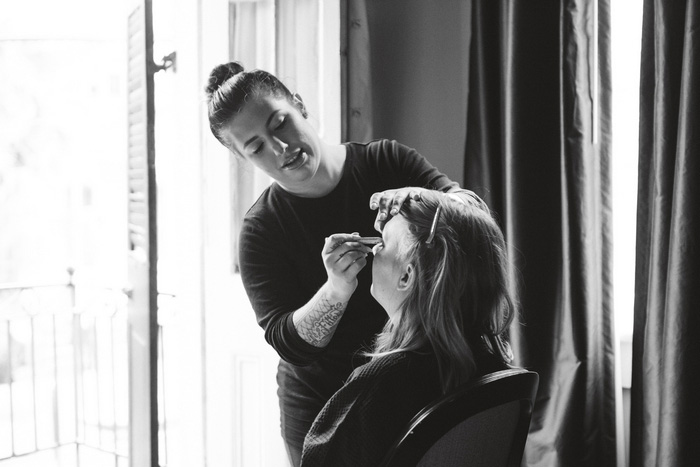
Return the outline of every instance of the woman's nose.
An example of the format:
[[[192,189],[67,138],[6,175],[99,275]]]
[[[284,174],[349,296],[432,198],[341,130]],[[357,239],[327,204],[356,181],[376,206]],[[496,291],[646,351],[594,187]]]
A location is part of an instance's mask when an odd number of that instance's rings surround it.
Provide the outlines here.
[[[279,156],[284,155],[288,146],[285,142],[276,137],[273,137],[273,147],[276,155]]]

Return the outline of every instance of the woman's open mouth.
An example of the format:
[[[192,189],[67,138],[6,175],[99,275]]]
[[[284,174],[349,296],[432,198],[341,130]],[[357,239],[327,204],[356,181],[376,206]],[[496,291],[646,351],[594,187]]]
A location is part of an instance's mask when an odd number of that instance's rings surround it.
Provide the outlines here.
[[[305,151],[300,149],[295,155],[290,158],[282,165],[281,170],[294,170],[300,167],[308,160],[308,156]]]

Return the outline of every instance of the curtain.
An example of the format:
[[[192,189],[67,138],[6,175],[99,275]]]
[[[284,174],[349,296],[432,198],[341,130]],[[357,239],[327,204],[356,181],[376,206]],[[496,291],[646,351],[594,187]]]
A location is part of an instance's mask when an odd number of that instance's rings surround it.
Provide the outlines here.
[[[640,86],[640,133],[634,326],[631,406],[630,463],[631,467],[700,465],[700,444],[697,437],[700,412],[697,383],[700,378],[700,259],[700,131],[700,62],[700,7],[695,0],[646,0],[644,6]]]
[[[503,0],[473,0],[471,49],[464,185],[480,194],[496,212],[508,242],[521,313],[519,322],[510,329],[517,364],[539,372],[540,384],[523,463],[529,466],[616,466],[619,462],[616,421],[621,405],[616,404],[614,340],[611,275],[610,124],[609,0],[540,0],[532,3]]]

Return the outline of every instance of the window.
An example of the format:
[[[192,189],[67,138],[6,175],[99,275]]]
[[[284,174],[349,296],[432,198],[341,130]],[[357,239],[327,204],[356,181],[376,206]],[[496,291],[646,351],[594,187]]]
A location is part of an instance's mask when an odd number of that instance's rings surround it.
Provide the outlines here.
[[[246,1],[232,0],[229,5],[229,59],[241,62],[246,69],[261,68],[278,76],[291,91],[300,94],[309,113],[309,120],[325,141],[339,143],[341,123],[340,72],[340,1],[315,0],[272,0]],[[236,157],[231,158],[231,190],[230,197],[232,209],[231,224],[233,268],[235,273],[238,269],[238,233],[245,213],[271,181],[267,176],[254,169],[248,162]]]
[[[613,135],[612,158],[613,235],[613,271],[615,323],[619,341],[623,387],[631,387],[631,341],[633,326],[635,263],[637,184],[639,113],[639,87],[642,15],[642,2],[611,2],[612,104],[612,131]]]
[[[641,29],[642,9],[640,3],[636,9],[616,1],[611,4],[612,37],[611,42],[612,53],[613,107],[612,115],[613,137],[612,160],[613,207],[614,277],[615,290],[614,301],[618,329],[621,336],[631,336],[633,317],[637,184],[638,135],[639,123],[639,85],[641,42]]]
[[[102,2],[37,0],[29,2],[0,2],[0,168],[0,210],[4,222],[0,231],[0,416],[0,463],[10,465],[126,465],[128,450],[126,431],[128,397],[125,299],[120,289],[126,274],[126,166],[124,161],[126,110],[125,48],[126,16],[122,2]]]

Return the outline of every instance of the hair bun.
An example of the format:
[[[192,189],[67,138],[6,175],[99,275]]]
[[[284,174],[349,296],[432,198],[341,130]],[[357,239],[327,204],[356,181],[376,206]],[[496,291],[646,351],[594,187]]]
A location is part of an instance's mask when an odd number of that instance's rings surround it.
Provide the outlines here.
[[[217,89],[225,83],[230,78],[244,71],[244,68],[241,63],[235,61],[216,66],[211,72],[209,76],[209,80],[205,90],[208,96],[210,96],[217,91]]]

